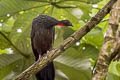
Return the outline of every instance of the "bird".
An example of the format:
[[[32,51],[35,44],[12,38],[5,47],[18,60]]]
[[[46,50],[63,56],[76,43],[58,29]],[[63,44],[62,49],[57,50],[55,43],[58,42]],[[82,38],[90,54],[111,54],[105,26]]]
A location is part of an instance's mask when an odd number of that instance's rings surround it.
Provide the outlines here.
[[[31,44],[33,52],[35,57],[35,61],[36,61],[49,51],[52,50],[54,42],[55,32],[55,26],[58,25],[60,27],[68,26],[72,26],[72,23],[68,20],[62,20],[60,21],[50,16],[46,15],[41,15],[37,16],[37,17],[33,19],[32,23],[31,32]],[[37,80],[54,80],[55,78],[55,70],[53,62],[49,62],[46,67],[45,67],[41,70],[36,73],[35,75]]]

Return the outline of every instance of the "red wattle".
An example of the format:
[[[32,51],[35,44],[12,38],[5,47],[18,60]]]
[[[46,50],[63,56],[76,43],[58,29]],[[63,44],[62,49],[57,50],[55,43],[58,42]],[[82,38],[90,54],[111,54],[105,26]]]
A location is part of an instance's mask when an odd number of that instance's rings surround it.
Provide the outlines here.
[[[66,25],[64,24],[61,23],[57,24],[59,27],[64,27]]]

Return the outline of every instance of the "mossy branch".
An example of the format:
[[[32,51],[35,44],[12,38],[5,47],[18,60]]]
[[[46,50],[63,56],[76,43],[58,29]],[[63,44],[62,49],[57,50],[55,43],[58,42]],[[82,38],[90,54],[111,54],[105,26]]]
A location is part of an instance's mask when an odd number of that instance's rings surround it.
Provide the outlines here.
[[[109,65],[114,58],[119,58],[119,56],[117,56],[120,52],[120,36],[119,36],[120,34],[118,30],[119,24],[119,20],[120,10],[117,8],[120,7],[120,0],[116,0],[118,1],[113,5],[112,10],[110,15],[108,28],[105,36],[105,40],[101,50],[99,54],[99,56],[95,67],[95,71],[94,71],[92,80],[105,80],[108,70]]]

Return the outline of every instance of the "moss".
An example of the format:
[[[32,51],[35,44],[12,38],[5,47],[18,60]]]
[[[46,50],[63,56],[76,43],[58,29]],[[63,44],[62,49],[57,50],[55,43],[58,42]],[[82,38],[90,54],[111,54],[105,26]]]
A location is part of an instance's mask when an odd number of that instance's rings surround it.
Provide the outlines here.
[[[113,48],[113,43],[111,41],[109,44],[108,42],[107,48],[108,49],[106,49],[108,53],[111,52],[112,46]]]

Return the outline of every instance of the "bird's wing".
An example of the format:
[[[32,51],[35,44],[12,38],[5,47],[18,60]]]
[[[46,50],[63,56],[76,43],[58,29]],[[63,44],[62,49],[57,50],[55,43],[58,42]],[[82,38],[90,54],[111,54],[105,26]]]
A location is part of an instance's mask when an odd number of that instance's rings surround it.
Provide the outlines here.
[[[37,40],[40,39],[38,38],[42,36],[39,34],[39,28],[38,30],[39,27],[38,22],[34,20],[33,20],[32,24],[31,35],[31,43],[33,52],[35,56],[36,60],[38,60],[40,54],[42,54],[41,48],[36,47],[40,44],[39,43],[41,41]],[[39,41],[38,43],[37,41],[38,41]]]
[[[36,60],[38,60],[40,54],[41,56],[42,53],[41,48],[37,46],[39,45],[40,47],[40,43],[39,38],[41,36],[36,33],[38,32],[34,32],[34,35],[31,39],[31,41],[33,52],[35,56]]]

